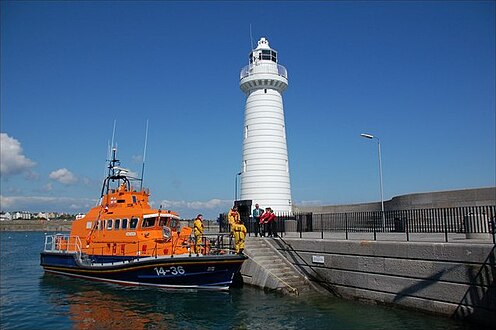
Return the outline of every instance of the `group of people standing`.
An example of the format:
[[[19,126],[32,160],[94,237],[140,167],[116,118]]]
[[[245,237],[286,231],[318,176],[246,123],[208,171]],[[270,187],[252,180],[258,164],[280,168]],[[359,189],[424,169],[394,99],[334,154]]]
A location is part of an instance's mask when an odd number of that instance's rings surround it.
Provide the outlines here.
[[[265,211],[256,203],[252,213],[255,226],[255,236],[266,237],[277,237],[276,219],[278,219],[270,207],[265,208]],[[228,217],[228,222],[235,241],[235,245],[236,253],[242,253],[245,247],[245,241],[247,230],[241,219],[240,214],[236,205],[235,205],[229,210]],[[201,253],[203,230],[203,217],[200,213],[194,220],[195,253]]]
[[[277,218],[273,211],[270,207],[266,207],[265,211],[261,208],[260,208],[259,204],[255,204],[255,208],[253,210],[252,215],[254,220],[255,228],[255,236],[266,237],[264,236],[273,237],[277,237],[277,229],[276,222]]]

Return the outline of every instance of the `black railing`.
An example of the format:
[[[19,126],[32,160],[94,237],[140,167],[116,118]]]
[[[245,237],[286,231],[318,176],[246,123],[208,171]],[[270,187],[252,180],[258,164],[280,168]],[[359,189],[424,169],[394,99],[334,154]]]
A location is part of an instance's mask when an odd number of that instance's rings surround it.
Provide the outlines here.
[[[480,206],[441,208],[384,211],[384,217],[381,211],[338,213],[295,213],[289,214],[279,213],[274,227],[279,235],[292,234],[303,237],[305,233],[313,233],[312,238],[325,238],[330,234],[342,233],[346,239],[350,239],[350,235],[357,233],[372,234],[375,241],[380,233],[385,238],[384,234],[393,233],[403,233],[406,240],[415,239],[420,234],[438,234],[447,243],[451,234],[462,234],[466,238],[478,238],[492,236],[493,244],[495,241],[496,205],[489,206]],[[244,221],[249,235],[255,234],[256,226],[252,217]],[[225,218],[220,215],[220,231],[225,232],[229,230]],[[317,237],[314,233],[321,233]]]

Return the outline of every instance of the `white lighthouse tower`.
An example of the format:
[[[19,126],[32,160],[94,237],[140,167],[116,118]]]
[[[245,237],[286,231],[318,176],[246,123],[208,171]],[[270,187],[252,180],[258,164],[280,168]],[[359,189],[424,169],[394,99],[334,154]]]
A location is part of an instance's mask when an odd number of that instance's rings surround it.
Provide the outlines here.
[[[252,205],[258,203],[262,208],[270,207],[276,212],[291,212],[292,205],[288,157],[283,106],[282,93],[288,86],[287,71],[284,67],[278,64],[277,52],[269,46],[267,38],[261,38],[258,42],[258,46],[249,55],[249,64],[240,71],[240,88],[247,95],[244,118],[243,155],[240,181],[240,200],[252,200]]]

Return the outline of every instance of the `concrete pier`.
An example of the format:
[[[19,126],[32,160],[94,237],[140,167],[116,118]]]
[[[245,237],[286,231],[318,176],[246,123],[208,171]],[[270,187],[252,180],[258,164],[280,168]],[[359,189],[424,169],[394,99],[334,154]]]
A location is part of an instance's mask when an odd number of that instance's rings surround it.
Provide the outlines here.
[[[281,239],[263,239],[264,243],[272,246],[285,260],[285,264],[290,263],[300,274],[303,279],[307,278],[323,292],[331,292],[343,298],[412,309],[468,320],[487,326],[496,325],[496,286],[495,247],[490,240],[462,240],[453,243],[422,241],[418,242],[328,239],[285,237]],[[268,264],[261,263],[256,267],[248,260],[241,270],[244,279],[250,284],[265,288],[273,288],[279,285],[277,281],[270,280],[264,269]],[[252,242],[256,238],[248,238],[247,253],[249,253]],[[275,266],[269,261],[273,271]]]

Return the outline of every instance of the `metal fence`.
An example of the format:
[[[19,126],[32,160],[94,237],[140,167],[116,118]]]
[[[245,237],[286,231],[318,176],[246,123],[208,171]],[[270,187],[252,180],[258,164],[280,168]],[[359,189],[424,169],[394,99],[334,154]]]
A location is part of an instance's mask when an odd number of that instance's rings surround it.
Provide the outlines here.
[[[279,235],[295,235],[303,238],[303,233],[321,233],[317,236],[313,234],[314,238],[325,238],[325,234],[334,233],[342,233],[345,239],[350,239],[350,235],[357,233],[370,233],[376,241],[378,235],[397,233],[403,233],[402,237],[408,241],[416,234],[435,234],[440,235],[444,241],[448,242],[450,234],[461,234],[466,238],[492,237],[493,243],[495,242],[496,205],[480,206],[405,210],[381,211],[338,213],[307,213],[277,214],[275,229]],[[243,219],[249,235],[254,234],[257,227],[252,217],[250,217]],[[224,232],[228,230],[227,219],[222,213],[219,217],[219,232]]]

